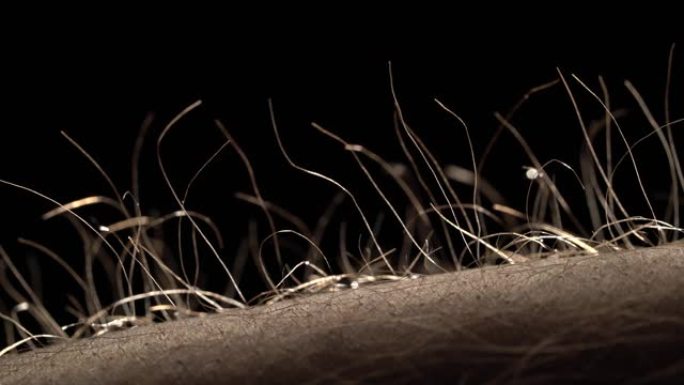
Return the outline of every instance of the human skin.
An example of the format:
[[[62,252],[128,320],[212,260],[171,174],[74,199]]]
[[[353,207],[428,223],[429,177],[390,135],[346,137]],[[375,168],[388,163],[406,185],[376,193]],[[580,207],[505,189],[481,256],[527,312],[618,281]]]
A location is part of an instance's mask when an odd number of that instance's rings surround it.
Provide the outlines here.
[[[69,341],[22,354],[0,357],[0,384],[235,384],[264,383],[287,384],[424,383],[514,383],[518,384],[571,383],[671,383],[684,376],[684,248],[681,244],[590,256],[548,259],[514,265],[496,266],[366,286],[353,290],[302,296],[269,305],[171,322],[143,326],[98,337]]]

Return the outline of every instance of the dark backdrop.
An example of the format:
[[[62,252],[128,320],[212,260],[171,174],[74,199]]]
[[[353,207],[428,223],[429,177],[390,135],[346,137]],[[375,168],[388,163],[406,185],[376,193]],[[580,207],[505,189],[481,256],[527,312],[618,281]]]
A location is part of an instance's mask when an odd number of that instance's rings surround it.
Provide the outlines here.
[[[157,168],[155,142],[165,123],[198,98],[205,102],[171,133],[162,150],[173,183],[181,191],[195,170],[223,141],[212,120],[222,120],[253,162],[265,197],[287,207],[312,225],[337,191],[332,186],[290,170],[277,148],[269,120],[267,99],[272,98],[283,138],[292,156],[301,164],[325,172],[348,184],[369,202],[376,200],[367,183],[341,148],[312,129],[309,122],[316,121],[354,142],[362,143],[394,161],[402,160],[393,135],[393,113],[387,61],[392,61],[395,85],[407,119],[443,162],[468,165],[469,158],[462,128],[435,105],[434,97],[443,101],[467,121],[477,151],[481,151],[497,125],[492,113],[507,111],[529,88],[558,78],[557,67],[567,75],[575,73],[597,90],[597,76],[604,75],[617,104],[639,112],[621,82],[629,78],[643,94],[661,121],[670,38],[631,40],[613,38],[567,41],[505,39],[471,42],[457,36],[433,48],[409,43],[404,47],[391,39],[374,41],[362,47],[339,40],[331,47],[324,40],[278,39],[254,42],[234,36],[224,39],[81,38],[46,35],[29,42],[9,41],[0,78],[2,99],[0,127],[0,178],[34,188],[64,203],[90,194],[110,194],[108,186],[86,159],[59,134],[62,129],[94,156],[122,191],[130,189],[130,158],[138,130],[148,114],[153,117],[141,162],[141,204],[146,213],[164,213],[176,208]],[[250,218],[260,218],[260,211],[234,200],[234,191],[250,191],[247,176],[237,156],[228,149],[197,181],[187,206],[212,215],[227,239],[226,254],[237,247]],[[540,157],[574,162],[582,138],[567,93],[559,87],[532,100],[516,122]],[[59,226],[41,223],[40,214],[53,207],[49,202],[6,186],[0,186],[1,244],[21,258],[15,239],[22,236],[57,245],[64,235]],[[530,164],[506,134],[501,140],[509,146],[493,154],[486,174],[517,203],[522,203],[527,186],[521,166]],[[681,105],[682,71],[674,71],[673,106]],[[633,140],[650,131],[643,118],[627,134]],[[588,107],[588,118],[600,118],[600,108]],[[106,224],[107,212],[88,218]],[[369,203],[371,214],[380,204]],[[681,49],[675,57],[682,63]]]

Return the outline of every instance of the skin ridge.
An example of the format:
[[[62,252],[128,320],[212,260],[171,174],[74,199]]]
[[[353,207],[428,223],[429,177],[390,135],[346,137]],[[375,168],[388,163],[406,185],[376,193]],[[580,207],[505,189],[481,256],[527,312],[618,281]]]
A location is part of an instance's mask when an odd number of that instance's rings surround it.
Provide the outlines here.
[[[180,383],[190,384],[269,383],[341,384],[352,383],[435,383],[457,381],[461,383],[546,383],[599,382],[669,383],[684,374],[681,351],[684,335],[684,249],[680,244],[583,257],[540,260],[524,264],[487,267],[362,287],[358,289],[296,297],[267,306],[228,310],[224,313],[138,327],[93,338],[68,341],[23,354],[0,357],[1,384],[147,384]]]

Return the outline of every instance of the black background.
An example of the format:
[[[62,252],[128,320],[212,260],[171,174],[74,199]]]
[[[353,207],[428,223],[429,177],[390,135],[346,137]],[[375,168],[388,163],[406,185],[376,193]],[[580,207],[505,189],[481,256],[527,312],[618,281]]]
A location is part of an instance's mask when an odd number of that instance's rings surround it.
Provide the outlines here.
[[[459,33],[415,42],[393,34],[372,39],[336,37],[332,42],[312,29],[299,36],[281,36],[274,30],[266,39],[252,40],[248,32],[213,32],[211,37],[168,33],[164,29],[145,36],[124,37],[115,33],[89,36],[86,29],[70,34],[45,34],[29,39],[6,38],[3,56],[0,116],[0,178],[33,188],[63,203],[92,194],[111,194],[109,187],[87,160],[59,134],[63,130],[89,151],[112,178],[121,192],[130,189],[130,158],[138,130],[148,113],[154,116],[141,161],[141,204],[146,213],[165,213],[177,208],[159,173],[155,152],[155,141],[167,121],[198,98],[204,103],[170,134],[161,151],[175,187],[182,191],[190,177],[224,140],[211,121],[221,119],[252,160],[265,197],[287,207],[312,225],[335,193],[335,188],[289,168],[278,150],[270,124],[267,100],[272,99],[284,142],[293,158],[303,165],[330,174],[366,198],[371,211],[379,207],[367,183],[340,146],[317,133],[309,124],[315,121],[354,142],[363,143],[394,162],[403,160],[394,139],[388,61],[392,62],[395,85],[407,119],[444,163],[470,164],[462,128],[433,102],[437,97],[466,120],[477,152],[481,151],[497,125],[493,112],[506,112],[529,88],[558,78],[557,67],[567,76],[574,73],[598,91],[597,77],[603,74],[618,106],[639,112],[622,83],[630,78],[661,121],[668,53],[674,39],[626,38],[610,34],[584,39],[559,39],[539,34],[522,37],[502,33],[495,39],[476,40]],[[261,217],[259,210],[234,200],[234,191],[250,191],[247,176],[235,152],[227,149],[196,183],[187,207],[211,214],[227,237],[226,254],[230,254],[244,236],[249,218]],[[566,91],[558,87],[532,100],[515,121],[541,159],[558,158],[574,164],[582,137]],[[9,251],[22,255],[14,240],[21,236],[60,246],[65,223],[43,224],[39,215],[55,206],[44,200],[8,186],[0,186],[1,244]],[[485,174],[517,203],[522,205],[527,186],[522,166],[530,164],[509,136],[501,139],[508,146],[494,153]],[[676,50],[673,95],[673,118],[681,117],[682,53]],[[638,119],[625,131],[632,141],[649,132],[646,122]],[[588,119],[602,117],[595,104],[587,109]],[[89,219],[107,224],[107,219],[91,214]],[[655,167],[649,177],[656,179],[660,172]]]

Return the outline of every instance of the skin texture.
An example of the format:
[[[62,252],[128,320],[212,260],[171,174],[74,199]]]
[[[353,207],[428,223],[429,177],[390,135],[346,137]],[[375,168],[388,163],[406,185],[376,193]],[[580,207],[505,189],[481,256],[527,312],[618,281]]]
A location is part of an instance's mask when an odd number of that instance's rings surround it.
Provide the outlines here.
[[[0,384],[227,384],[270,383],[280,384],[429,383],[505,383],[528,384],[563,383],[673,383],[684,375],[684,248],[681,245],[581,257],[549,259],[516,265],[498,266],[361,287],[355,290],[304,296],[267,306],[135,328],[98,337],[56,344],[34,352],[0,357]]]

